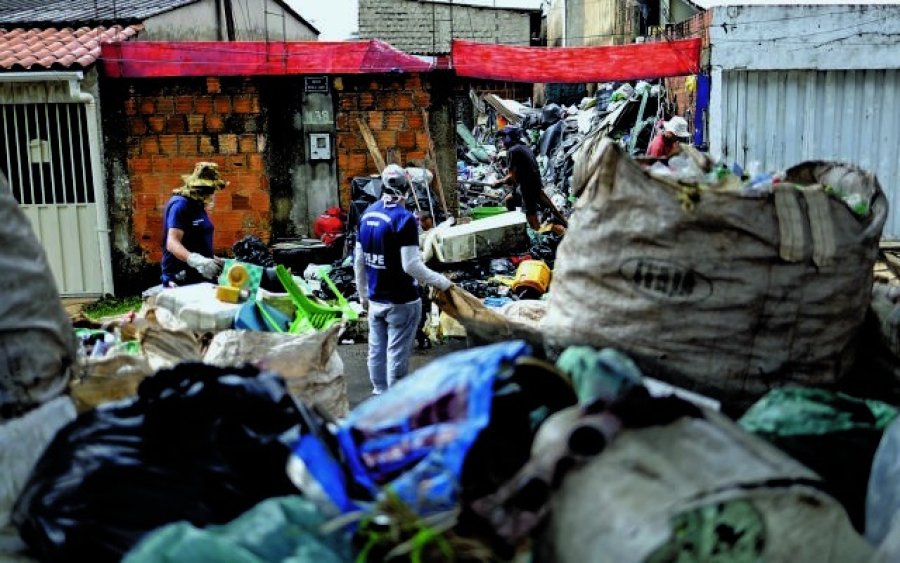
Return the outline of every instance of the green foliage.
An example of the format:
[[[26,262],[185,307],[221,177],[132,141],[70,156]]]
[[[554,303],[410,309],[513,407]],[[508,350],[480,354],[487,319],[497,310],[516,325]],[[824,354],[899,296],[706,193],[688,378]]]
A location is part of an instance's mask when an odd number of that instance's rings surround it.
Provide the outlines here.
[[[139,310],[143,302],[141,296],[129,296],[120,298],[111,296],[107,296],[97,301],[84,306],[82,310],[84,315],[93,320],[122,315],[130,312]]]

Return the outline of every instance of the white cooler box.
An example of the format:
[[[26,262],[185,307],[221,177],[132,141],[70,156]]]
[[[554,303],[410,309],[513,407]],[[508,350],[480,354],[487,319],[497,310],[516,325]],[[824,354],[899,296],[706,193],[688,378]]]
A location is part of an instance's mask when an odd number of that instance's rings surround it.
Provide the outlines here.
[[[522,212],[514,211],[446,228],[437,233],[434,242],[434,253],[441,262],[447,263],[460,262],[486,256],[501,256],[519,253],[525,251],[529,245],[527,230],[527,220]]]

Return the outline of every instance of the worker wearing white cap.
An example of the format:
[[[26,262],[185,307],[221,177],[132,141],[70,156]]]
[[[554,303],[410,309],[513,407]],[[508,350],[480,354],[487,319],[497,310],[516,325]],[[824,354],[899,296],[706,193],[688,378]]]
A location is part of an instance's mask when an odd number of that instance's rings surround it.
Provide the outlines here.
[[[360,301],[368,313],[369,337],[368,367],[374,395],[382,393],[407,374],[409,360],[421,313],[421,303],[418,284],[446,291],[452,284],[447,278],[425,266],[420,255],[418,229],[414,215],[405,208],[406,197],[412,187],[408,172],[392,163],[382,173],[382,199],[368,207],[360,219],[358,241],[355,248],[354,269]]]
[[[678,153],[680,149],[678,142],[687,142],[690,137],[687,121],[683,117],[675,116],[665,122],[662,133],[658,134],[651,142],[645,156],[657,158],[668,158]]]

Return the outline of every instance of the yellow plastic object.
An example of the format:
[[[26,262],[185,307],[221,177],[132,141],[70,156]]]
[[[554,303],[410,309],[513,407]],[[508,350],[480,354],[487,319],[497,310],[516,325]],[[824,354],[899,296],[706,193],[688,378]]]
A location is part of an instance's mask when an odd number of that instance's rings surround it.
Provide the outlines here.
[[[240,289],[244,287],[249,283],[250,279],[249,273],[243,265],[239,264],[233,264],[228,271],[227,278],[230,286],[236,288]]]
[[[514,281],[511,290],[516,291],[522,288],[530,288],[542,294],[546,293],[549,287],[551,280],[551,271],[545,262],[538,260],[527,260],[520,263],[517,269]]]
[[[216,287],[216,298],[221,301],[229,303],[238,303],[241,299],[241,288],[232,286],[220,286],[222,285]]]

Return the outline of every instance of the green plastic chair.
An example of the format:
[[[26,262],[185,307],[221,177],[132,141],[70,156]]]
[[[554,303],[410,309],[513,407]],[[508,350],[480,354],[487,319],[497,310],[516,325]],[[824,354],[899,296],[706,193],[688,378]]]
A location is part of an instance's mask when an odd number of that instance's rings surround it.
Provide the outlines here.
[[[276,265],[276,275],[295,304],[296,310],[295,317],[289,327],[288,332],[295,334],[305,333],[313,330],[320,331],[327,329],[345,318],[351,318],[346,311],[350,311],[355,318],[356,313],[350,310],[349,305],[336,289],[330,278],[326,278],[330,289],[338,296],[339,306],[324,305],[313,301],[299,288],[291,275],[283,265]]]
[[[352,308],[347,300],[337,288],[333,281],[328,274],[328,267],[322,267],[319,271],[320,276],[335,296],[345,319],[348,320],[358,320],[358,313]]]

